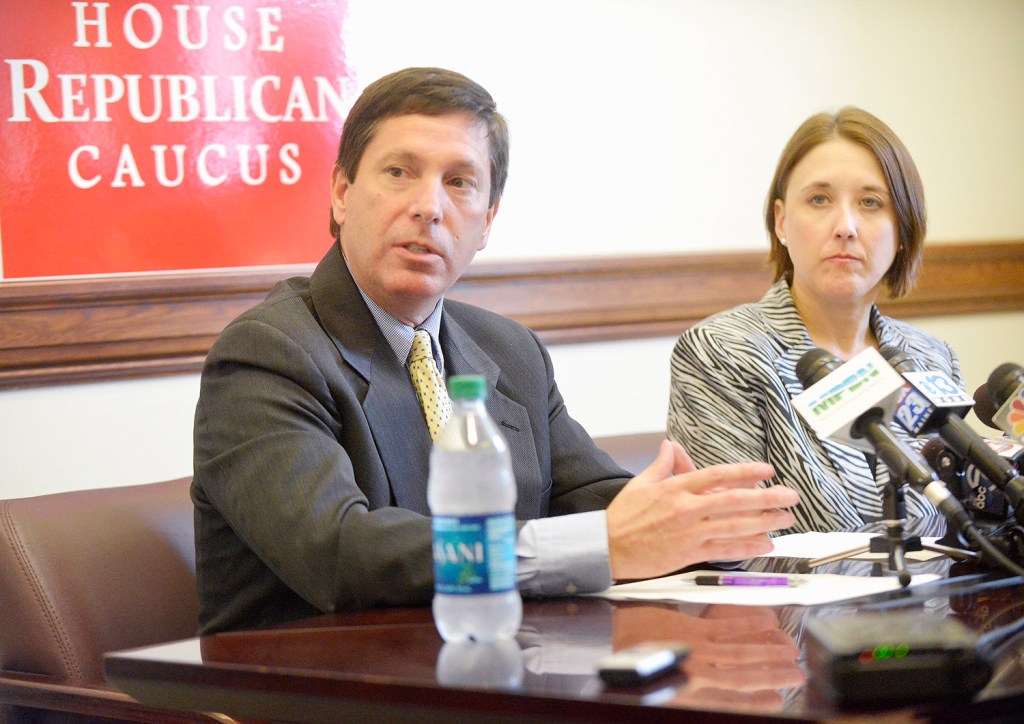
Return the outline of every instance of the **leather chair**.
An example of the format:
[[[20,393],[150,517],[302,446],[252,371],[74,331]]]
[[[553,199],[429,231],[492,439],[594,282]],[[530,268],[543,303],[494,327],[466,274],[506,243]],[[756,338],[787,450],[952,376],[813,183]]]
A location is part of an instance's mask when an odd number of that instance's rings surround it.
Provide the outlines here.
[[[666,439],[666,434],[662,432],[644,432],[595,438],[595,444],[610,455],[614,461],[628,471],[636,474],[642,471],[651,464],[657,455],[662,441]]]
[[[189,495],[190,477],[159,483],[80,491],[0,501],[0,721],[64,721],[117,719],[135,721],[216,721],[217,715],[184,716],[147,708],[107,684],[102,673],[102,653],[185,638],[196,635],[198,605],[195,578],[193,510]]]

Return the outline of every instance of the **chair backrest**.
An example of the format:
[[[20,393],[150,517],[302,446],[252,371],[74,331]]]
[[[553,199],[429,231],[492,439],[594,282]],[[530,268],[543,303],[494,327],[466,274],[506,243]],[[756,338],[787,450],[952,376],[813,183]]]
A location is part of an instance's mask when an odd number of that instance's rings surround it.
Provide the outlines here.
[[[0,677],[4,672],[38,675],[55,684],[81,687],[108,688],[102,673],[102,653],[190,637],[196,634],[198,615],[192,506],[189,495],[189,477],[160,483],[80,491],[0,501]]]
[[[596,445],[609,454],[615,462],[628,471],[637,474],[641,472],[653,462],[659,451],[661,442],[666,439],[666,432],[649,432],[625,434],[594,438]]]

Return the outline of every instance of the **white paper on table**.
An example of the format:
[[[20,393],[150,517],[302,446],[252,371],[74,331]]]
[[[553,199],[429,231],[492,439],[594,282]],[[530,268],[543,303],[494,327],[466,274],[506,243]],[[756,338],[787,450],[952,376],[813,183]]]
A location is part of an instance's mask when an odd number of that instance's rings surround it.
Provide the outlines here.
[[[828,574],[801,574],[749,573],[741,571],[708,571],[695,571],[642,581],[616,585],[594,595],[615,600],[671,600],[683,602],[773,606],[784,605],[817,605],[895,590],[901,587],[896,576],[876,577]],[[801,584],[793,586],[698,586],[693,579],[698,575],[771,577],[784,576]],[[941,576],[935,574],[912,575],[911,586],[936,580]]]
[[[775,546],[773,552],[757,557],[786,557],[815,559],[833,555],[868,545],[871,538],[882,535],[878,533],[850,532],[810,532],[806,533],[783,535],[772,539]],[[942,556],[939,552],[929,550],[907,551],[905,559],[915,561],[926,561]],[[869,551],[849,557],[853,560],[887,560],[887,553],[873,553]],[[921,543],[934,544],[938,537],[921,537]]]

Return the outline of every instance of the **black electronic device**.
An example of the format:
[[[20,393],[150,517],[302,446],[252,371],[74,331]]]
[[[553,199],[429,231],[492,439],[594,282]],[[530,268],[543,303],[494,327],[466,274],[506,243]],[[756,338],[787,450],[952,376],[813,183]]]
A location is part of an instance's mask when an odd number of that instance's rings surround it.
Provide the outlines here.
[[[689,646],[683,641],[653,641],[635,645],[605,656],[599,661],[598,670],[600,678],[610,685],[619,686],[634,686],[643,684],[657,678],[677,671],[680,664],[689,653]]]
[[[813,687],[841,707],[865,707],[957,698],[969,698],[983,688],[991,676],[991,666],[978,649],[976,635],[957,619],[930,612],[917,610],[911,611],[870,613],[859,612],[854,616],[828,616],[810,619],[807,624],[807,659]]]

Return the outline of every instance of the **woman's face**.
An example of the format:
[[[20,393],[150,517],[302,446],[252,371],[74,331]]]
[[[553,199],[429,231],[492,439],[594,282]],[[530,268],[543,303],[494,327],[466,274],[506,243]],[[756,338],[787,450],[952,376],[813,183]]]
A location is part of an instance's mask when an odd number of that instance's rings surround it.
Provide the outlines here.
[[[896,217],[891,197],[880,165],[869,149],[845,139],[839,138],[817,145],[792,169],[783,200],[775,200],[775,230],[780,239],[784,239],[793,265],[793,292],[795,298],[837,304],[873,303],[882,285],[884,276],[894,261],[897,247]]]

